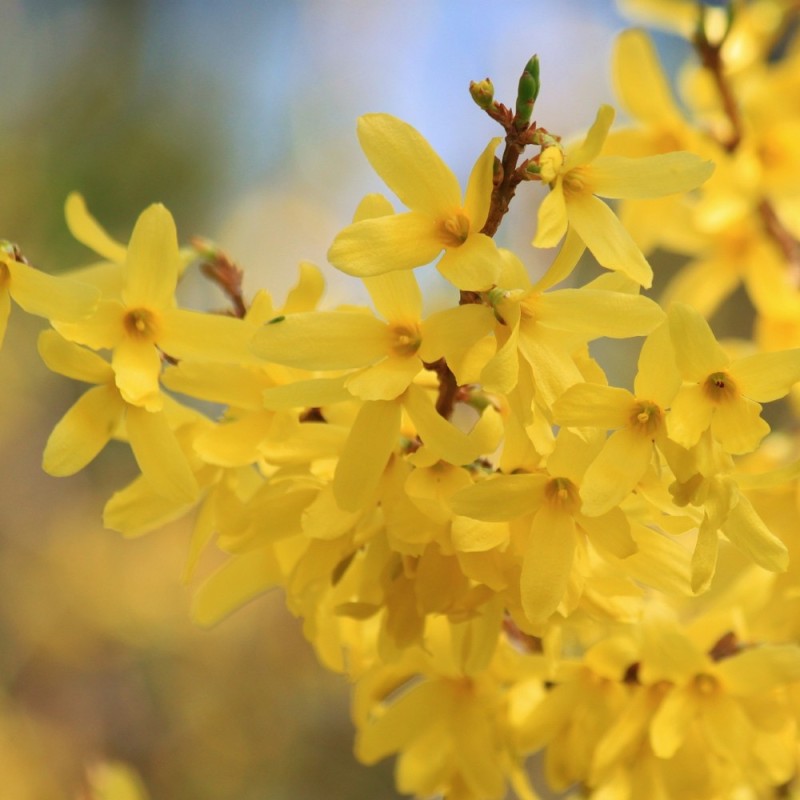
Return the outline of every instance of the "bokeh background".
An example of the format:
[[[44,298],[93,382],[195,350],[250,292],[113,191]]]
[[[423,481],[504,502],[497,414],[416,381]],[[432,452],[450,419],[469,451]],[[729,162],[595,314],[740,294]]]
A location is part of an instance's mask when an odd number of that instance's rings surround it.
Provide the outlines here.
[[[601,102],[613,102],[608,60],[614,35],[624,24],[609,0],[503,0],[263,0],[259,2],[163,1],[0,0],[0,236],[18,243],[31,263],[54,273],[90,262],[94,256],[70,238],[62,217],[67,192],[82,191],[92,211],[114,236],[125,242],[140,210],[158,200],[174,213],[183,242],[198,233],[213,239],[245,269],[247,291],[266,286],[281,300],[301,258],[322,265],[330,284],[329,304],[359,295],[356,284],[325,265],[325,251],[363,194],[383,188],[358,150],[354,120],[365,111],[388,111],[414,124],[465,181],[474,160],[498,129],[472,104],[467,89],[470,80],[492,76],[500,100],[512,104],[519,72],[534,51],[541,57],[543,86],[535,117],[560,134],[586,129]],[[0,359],[0,785],[8,800],[85,800],[87,768],[111,758],[132,766],[152,800],[393,799],[392,764],[366,769],[352,759],[347,683],[321,669],[277,593],[258,600],[210,632],[189,622],[190,589],[179,584],[188,535],[186,521],[132,542],[101,528],[100,513],[105,499],[135,473],[125,447],[111,447],[82,475],[56,481],[40,472],[41,451],[50,429],[83,389],[45,371],[36,356],[35,338],[42,325],[15,312]],[[529,244],[538,194],[522,191],[500,239],[520,252],[533,272],[542,267]],[[193,302],[212,300],[200,280],[189,275]]]

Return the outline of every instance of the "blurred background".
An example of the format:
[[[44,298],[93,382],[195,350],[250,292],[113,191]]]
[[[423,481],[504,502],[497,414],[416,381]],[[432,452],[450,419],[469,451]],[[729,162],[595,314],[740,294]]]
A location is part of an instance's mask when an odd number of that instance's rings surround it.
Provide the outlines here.
[[[534,117],[554,133],[586,130],[601,102],[613,102],[608,62],[614,35],[624,24],[609,0],[510,1],[494,4],[469,0],[265,0],[260,2],[0,0],[0,237],[16,241],[32,264],[55,273],[93,261],[95,256],[70,238],[63,220],[63,202],[72,189],[83,193],[93,213],[116,238],[126,242],[139,211],[158,200],[173,211],[183,243],[200,234],[213,239],[245,269],[248,294],[265,286],[281,301],[301,258],[322,265],[330,284],[329,304],[359,295],[355,282],[325,265],[325,251],[364,193],[385,190],[358,149],[354,122],[362,112],[385,111],[407,120],[423,133],[463,181],[489,138],[500,131],[469,100],[468,81],[492,77],[500,100],[511,105],[520,71],[534,51],[541,57],[543,87]],[[104,500],[134,474],[126,447],[110,447],[85,473],[57,481],[40,472],[41,451],[50,429],[84,388],[44,371],[35,350],[38,323],[14,311],[0,359],[0,768],[4,797],[14,800],[84,799],[87,769],[110,758],[132,766],[152,800],[220,800],[394,798],[391,762],[367,770],[352,759],[347,684],[321,669],[277,593],[260,599],[212,631],[197,630],[188,619],[189,593],[179,582],[189,531],[185,522],[132,542],[102,529],[100,515]],[[540,266],[530,245],[538,192],[521,192],[500,238],[537,270]]]

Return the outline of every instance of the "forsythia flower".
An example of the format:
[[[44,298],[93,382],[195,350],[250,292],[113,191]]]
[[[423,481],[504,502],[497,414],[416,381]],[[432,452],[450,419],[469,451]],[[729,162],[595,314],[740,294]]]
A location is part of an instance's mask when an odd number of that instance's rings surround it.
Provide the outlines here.
[[[327,256],[331,263],[348,274],[364,277],[390,271],[418,267],[433,261],[441,251],[446,251],[436,266],[444,277],[460,289],[483,290],[491,287],[499,268],[499,256],[493,240],[480,232],[487,218],[491,196],[494,155],[499,139],[492,140],[473,168],[463,199],[455,176],[418,132],[407,124],[386,114],[370,114],[359,119],[358,132],[362,147],[374,169],[411,211],[404,213],[358,221],[338,234]]]
[[[642,286],[649,287],[652,282],[652,270],[639,249],[611,209],[594,195],[615,199],[626,198],[651,198],[694,189],[706,180],[713,172],[713,165],[690,153],[679,152],[637,159],[614,156],[600,157],[600,153],[614,117],[614,109],[603,104],[583,142],[562,152],[559,145],[550,146],[542,154],[541,180],[550,185],[550,192],[539,207],[537,232],[532,244],[538,247],[555,247],[569,230],[573,230],[602,266],[624,272]]]

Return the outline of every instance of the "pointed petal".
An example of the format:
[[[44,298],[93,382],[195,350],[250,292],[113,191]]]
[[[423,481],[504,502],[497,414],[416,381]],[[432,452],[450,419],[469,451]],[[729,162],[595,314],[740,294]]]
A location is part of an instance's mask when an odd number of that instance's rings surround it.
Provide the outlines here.
[[[458,515],[488,522],[508,521],[537,511],[542,503],[544,495],[544,487],[550,478],[543,474],[521,474],[496,476],[476,483],[455,493],[450,499],[449,503],[453,511]]]
[[[11,307],[11,300],[9,292],[0,285],[0,347],[2,344],[6,334]]]
[[[593,517],[604,514],[620,504],[636,486],[643,476],[649,465],[653,454],[653,444],[649,437],[629,428],[622,428],[609,437],[599,455],[585,473],[580,492],[583,503],[582,509],[585,514]]]
[[[282,309],[282,313],[287,314],[310,311],[314,310],[317,306],[324,293],[325,283],[321,270],[315,265],[306,261],[301,261],[299,265],[299,278],[297,284],[291,288],[287,295],[286,300]]]
[[[638,361],[638,370],[634,380],[634,392],[638,398],[654,402],[663,408],[668,408],[681,385],[681,377],[676,365],[673,347],[669,332],[669,324],[665,321],[649,334],[642,346]]]
[[[555,247],[567,232],[568,224],[567,210],[562,181],[559,177],[539,206],[537,217],[537,230],[532,243],[534,247],[545,248]]]
[[[714,407],[706,397],[701,386],[697,384],[683,386],[672,401],[672,405],[666,420],[668,437],[684,448],[691,448],[697,443],[701,435],[710,425],[714,411]]]
[[[294,314],[274,321],[262,327],[253,337],[252,348],[257,355],[270,362],[313,370],[327,370],[363,367],[389,354],[391,343],[387,325],[370,314],[354,312],[309,312]]]
[[[354,422],[345,446],[337,465],[333,481],[333,488],[337,503],[344,511],[355,511],[363,508],[377,487],[388,461],[398,444],[401,416],[401,404],[394,401],[369,401],[363,405]]]
[[[634,396],[625,389],[597,384],[581,383],[570,387],[560,396],[553,406],[554,419],[558,425],[573,427],[593,426],[611,430],[624,427],[628,424],[632,407],[636,404]]]
[[[729,540],[752,559],[758,565],[769,571],[782,572],[788,568],[789,562],[788,550],[781,540],[772,533],[757,513],[748,499],[741,494],[739,500],[730,512],[726,521],[722,526],[722,531]]]
[[[679,687],[672,690],[661,704],[653,719],[650,729],[650,743],[656,756],[660,758],[669,759],[675,754],[683,742],[690,724],[696,713],[696,708],[694,700],[688,688]]]
[[[344,376],[335,378],[323,378],[297,382],[268,388],[262,394],[264,408],[278,410],[287,410],[292,408],[321,407],[338,403],[350,399],[351,395],[344,387]]]
[[[615,44],[613,59],[613,74],[618,96],[629,115],[641,122],[657,125],[681,119],[681,115],[675,103],[666,77],[662,69],[651,39],[646,33],[637,29],[622,31]]]
[[[587,341],[602,337],[626,338],[648,334],[664,320],[664,313],[658,304],[645,296],[620,292],[597,290],[584,287],[576,289],[563,289],[545,293],[539,298],[536,311],[537,321],[561,330],[583,334]]]
[[[620,156],[607,156],[596,159],[587,170],[587,178],[594,193],[602,197],[613,198],[644,199],[691,191],[706,181],[714,171],[713,163],[688,152],[679,151],[639,158],[628,158]]]
[[[461,246],[448,248],[442,258],[437,264],[437,268],[443,277],[459,289],[467,291],[486,291],[495,284],[502,265],[500,255],[494,240],[484,234],[476,233],[470,235]]]
[[[483,227],[486,221],[491,203],[491,199],[493,188],[495,152],[501,140],[500,138],[493,138],[489,143],[475,164],[469,178],[465,195],[464,210],[474,230],[479,232]]]
[[[706,320],[695,310],[689,306],[677,303],[673,303],[668,312],[670,331],[677,365],[685,380],[702,381],[712,373],[726,369],[730,361],[722,348],[716,340]]]
[[[711,432],[726,452],[737,455],[753,452],[761,441],[770,431],[770,427],[761,416],[762,407],[754,401],[740,396],[720,403],[716,406],[711,422]]]
[[[43,360],[50,370],[75,380],[98,384],[109,383],[113,380],[113,370],[110,364],[97,354],[80,346],[66,340],[54,330],[46,330],[41,333],[38,340],[38,351]]]
[[[420,133],[406,123],[388,114],[366,114],[358,120],[358,138],[371,165],[387,185],[408,208],[435,214],[439,211],[461,206],[461,191],[455,176]]]
[[[422,362],[415,356],[410,357],[390,357],[347,377],[344,386],[350,394],[363,400],[392,400],[400,396],[407,388],[414,378],[422,369]]]
[[[409,212],[359,221],[343,229],[336,237],[327,254],[328,259],[333,266],[345,273],[359,277],[367,277],[401,269],[410,269],[428,264],[434,260],[444,246],[438,235],[435,218],[420,212]]]
[[[181,309],[168,309],[162,313],[162,330],[158,339],[158,345],[165,353],[175,358],[203,362],[220,362],[231,361],[237,363],[250,360],[255,361],[251,354],[250,343],[252,336],[252,328],[240,319],[221,315]]]
[[[768,692],[782,684],[795,683],[800,679],[800,648],[795,643],[785,645],[765,645],[744,650],[731,657],[719,661],[716,668],[728,691],[735,695],[746,696]]]
[[[124,262],[126,255],[126,249],[124,245],[111,238],[88,211],[83,196],[76,192],[72,192],[67,198],[65,205],[65,213],[67,225],[73,237],[96,253],[113,262],[120,264]]]
[[[586,246],[573,228],[567,228],[566,237],[557,255],[545,273],[532,288],[537,291],[543,291],[563,281],[573,272],[585,250]]]
[[[793,385],[800,380],[800,348],[776,352],[761,353],[739,359],[731,364],[730,371],[742,393],[747,397],[761,403],[774,401],[788,394]]]
[[[638,550],[637,541],[632,537],[631,527],[627,517],[623,511],[617,508],[613,508],[609,511],[596,516],[589,517],[584,514],[578,515],[578,522],[580,526],[588,535],[593,545],[602,554],[609,554],[621,559],[626,559],[634,555]]]
[[[201,626],[208,627],[212,626],[249,601],[265,591],[278,585],[282,580],[282,571],[271,545],[253,551],[232,557],[215,572],[210,575],[198,589],[192,603],[191,614],[194,621]]]
[[[159,379],[161,368],[161,357],[155,345],[148,341],[125,336],[114,350],[112,356],[112,366],[114,371],[116,384],[125,401],[135,406],[145,406],[155,409],[159,404]]]
[[[605,203],[592,195],[584,194],[576,194],[570,198],[567,207],[569,222],[601,265],[609,269],[621,271],[647,289],[652,285],[652,270],[636,244],[615,214]]]
[[[124,403],[112,387],[104,385],[91,388],[83,394],[58,422],[47,441],[43,457],[43,468],[49,475],[62,476],[75,474],[93,460],[108,442],[121,420],[124,410]]]
[[[422,316],[422,294],[416,279],[412,272],[406,271],[394,271],[362,279],[379,314],[388,322],[397,323],[416,324]]]
[[[568,148],[565,166],[566,170],[589,163],[595,159],[601,151],[615,117],[615,111],[611,106],[604,104],[599,108],[595,120],[582,143],[576,147]]]
[[[354,213],[352,221],[357,222],[366,219],[395,214],[395,210],[390,201],[384,196],[378,193],[372,193],[363,197],[359,203]]]
[[[128,307],[144,306],[159,309],[170,308],[174,303],[174,294],[177,283],[180,258],[174,221],[169,211],[162,204],[153,204],[140,215],[135,226],[128,246],[126,262],[126,283],[123,293],[123,300]]]
[[[103,508],[103,526],[118,532],[129,538],[137,537],[162,527],[166,524],[181,517],[188,512],[193,504],[166,498],[154,491],[151,485],[143,476],[139,476],[124,488],[114,493]]]
[[[53,320],[65,322],[73,322],[87,317],[96,307],[100,296],[98,290],[91,286],[69,278],[52,276],[25,264],[9,260],[5,262],[10,274],[9,292],[14,300],[25,312]]]
[[[151,412],[135,406],[128,406],[125,417],[128,437],[134,455],[143,475],[158,493],[181,502],[190,502],[196,499],[199,492],[199,488],[185,456],[163,412]]]
[[[528,619],[535,623],[544,621],[555,611],[566,593],[576,546],[576,535],[574,519],[571,515],[553,509],[549,504],[544,503],[532,521],[529,540],[523,560],[520,590],[523,609]]]

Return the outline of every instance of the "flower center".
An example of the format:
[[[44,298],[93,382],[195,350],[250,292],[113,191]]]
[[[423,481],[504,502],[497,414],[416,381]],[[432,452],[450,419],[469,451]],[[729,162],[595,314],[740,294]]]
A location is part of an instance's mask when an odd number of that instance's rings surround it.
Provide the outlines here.
[[[717,403],[724,402],[733,399],[739,394],[735,383],[729,374],[725,372],[717,372],[709,375],[704,382],[703,387],[705,394],[712,402]]]
[[[157,324],[155,315],[149,310],[145,308],[132,309],[126,313],[123,319],[123,325],[127,334],[135,339],[146,340],[155,340],[157,332]]]
[[[660,427],[663,421],[663,412],[660,406],[650,401],[638,401],[633,407],[629,419],[631,426],[638,432],[648,436],[654,435]]]
[[[566,196],[572,196],[587,193],[588,174],[585,167],[575,167],[564,174],[563,181],[563,189]]]
[[[409,325],[398,324],[390,326],[391,350],[394,355],[402,357],[409,357],[414,355],[418,350],[421,344],[421,336],[418,327],[414,325]]]
[[[717,679],[712,675],[701,673],[694,677],[694,687],[700,694],[707,695],[713,694],[717,689],[719,685]]]
[[[438,221],[438,235],[439,239],[445,247],[460,247],[466,240],[470,231],[470,220],[463,212],[459,211]]]
[[[550,480],[544,487],[544,495],[547,501],[554,507],[562,511],[571,512],[577,510],[580,505],[579,494],[578,489],[573,482],[566,478],[561,477],[557,477]]]

